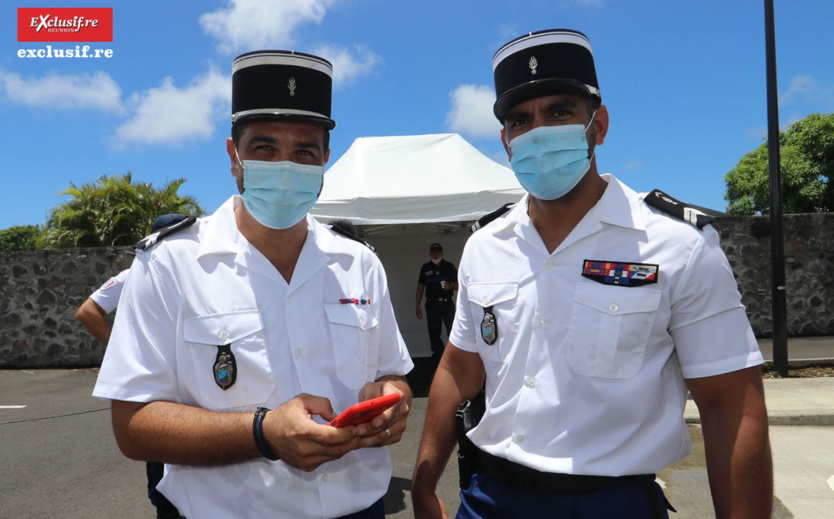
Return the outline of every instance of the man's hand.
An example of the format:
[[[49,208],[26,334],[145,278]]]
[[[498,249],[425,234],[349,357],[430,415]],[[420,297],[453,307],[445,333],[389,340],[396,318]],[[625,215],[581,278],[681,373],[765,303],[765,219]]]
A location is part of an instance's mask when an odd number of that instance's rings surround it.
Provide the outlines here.
[[[419,304],[416,309],[416,315],[418,319],[422,319],[422,310]]]
[[[329,421],[336,417],[328,399],[307,394],[300,394],[279,407],[267,413],[263,423],[263,430],[269,449],[283,461],[296,468],[309,472],[326,462],[341,458],[344,454],[362,446],[363,439],[358,435],[355,427],[337,428],[320,424],[312,419],[315,414]]]
[[[386,380],[391,377],[384,377],[383,379],[365,384],[359,393],[359,402],[383,396],[387,394],[396,393],[401,395],[401,400],[396,404],[368,422],[356,426],[356,435],[363,438],[362,446],[380,447],[384,445],[391,445],[400,441],[407,427],[407,417],[410,412],[411,395],[404,380]],[[403,377],[393,377],[401,379]]]

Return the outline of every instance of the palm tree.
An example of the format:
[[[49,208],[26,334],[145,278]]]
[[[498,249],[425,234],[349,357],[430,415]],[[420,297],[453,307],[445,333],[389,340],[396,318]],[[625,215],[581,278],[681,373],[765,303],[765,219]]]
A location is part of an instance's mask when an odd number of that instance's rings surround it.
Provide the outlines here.
[[[187,179],[181,178],[167,182],[162,189],[155,189],[151,183],[132,181],[132,175],[129,171],[126,175],[103,176],[92,183],[84,183],[78,186],[73,183],[58,196],[69,195],[72,199],[52,209],[39,243],[42,248],[51,249],[64,248],[132,245],[149,233],[154,219],[162,214],[175,213],[197,216],[206,214],[194,197],[178,195],[178,189]]]

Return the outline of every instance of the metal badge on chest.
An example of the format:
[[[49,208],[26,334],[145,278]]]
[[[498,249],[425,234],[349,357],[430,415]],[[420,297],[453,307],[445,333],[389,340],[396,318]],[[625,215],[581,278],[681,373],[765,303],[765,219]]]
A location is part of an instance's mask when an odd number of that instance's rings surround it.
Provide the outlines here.
[[[229,388],[236,382],[237,369],[235,357],[231,350],[231,344],[217,346],[218,350],[215,362],[213,366],[214,379],[217,385],[225,391]]]
[[[494,344],[498,336],[497,321],[493,312],[493,306],[484,308],[484,316],[481,325],[481,332],[483,340],[484,340],[488,346]]]

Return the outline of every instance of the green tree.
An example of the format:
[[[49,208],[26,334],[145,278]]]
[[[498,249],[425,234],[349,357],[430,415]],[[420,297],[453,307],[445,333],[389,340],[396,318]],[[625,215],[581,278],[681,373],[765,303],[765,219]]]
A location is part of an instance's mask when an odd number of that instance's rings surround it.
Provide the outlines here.
[[[155,189],[151,183],[132,181],[132,175],[129,171],[126,175],[103,176],[94,182],[77,186],[73,183],[58,195],[70,195],[72,199],[52,209],[43,233],[39,240],[39,247],[49,249],[83,247],[132,245],[150,232],[153,221],[162,214],[175,213],[197,216],[206,214],[194,197],[178,195],[178,189],[186,180],[182,178],[168,182],[160,189]]]
[[[783,213],[825,212],[834,210],[834,184],[831,180],[834,175],[834,114],[811,114],[780,133],[780,143]],[[734,168],[725,177],[727,188],[724,198],[729,202],[728,213],[734,215],[770,214],[769,191],[768,149],[766,141],[756,149],[746,154]]]
[[[36,241],[41,232],[40,226],[34,225],[26,225],[24,226],[13,226],[0,231],[0,251],[11,251],[34,250],[36,245]]]

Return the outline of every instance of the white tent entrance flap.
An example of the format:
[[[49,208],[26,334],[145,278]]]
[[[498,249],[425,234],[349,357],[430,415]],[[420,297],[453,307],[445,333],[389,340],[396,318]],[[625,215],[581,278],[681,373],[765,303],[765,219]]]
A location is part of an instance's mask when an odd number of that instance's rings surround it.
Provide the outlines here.
[[[458,266],[465,242],[470,235],[469,225],[482,216],[506,204],[518,202],[525,194],[512,171],[486,157],[457,134],[359,138],[324,175],[323,191],[311,214],[321,221],[348,220],[357,226],[359,234],[376,247],[378,255],[386,270],[392,302],[400,329],[413,358],[431,355],[425,312],[421,320],[416,317],[416,290],[420,266],[429,260],[429,246],[436,241],[444,247],[444,258]],[[444,327],[443,340],[447,339]]]
[[[342,157],[325,173],[323,191],[311,214],[324,222],[345,218],[356,225],[405,224],[473,221],[508,202],[517,202],[525,193],[510,169],[495,162],[481,153],[458,134],[433,134],[429,135],[358,138]]]

